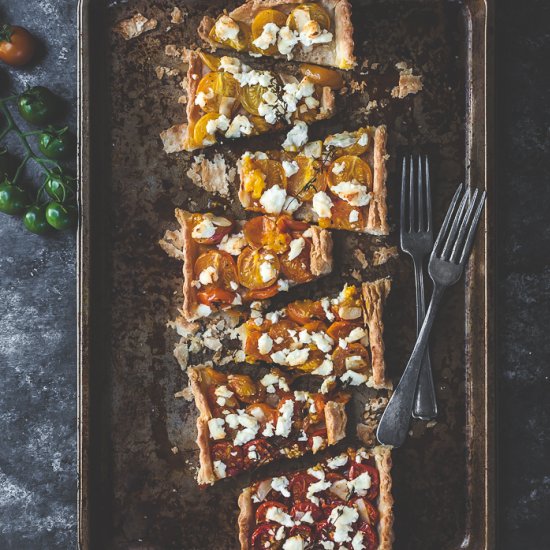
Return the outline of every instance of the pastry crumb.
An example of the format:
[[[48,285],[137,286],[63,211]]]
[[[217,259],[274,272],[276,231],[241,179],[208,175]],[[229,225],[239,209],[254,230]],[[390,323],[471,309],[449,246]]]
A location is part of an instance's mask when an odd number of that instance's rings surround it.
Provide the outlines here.
[[[355,279],[360,282],[362,281],[362,277],[360,272],[356,269],[353,269],[351,272],[351,276]]]
[[[414,75],[412,69],[408,67],[405,62],[400,62],[396,64],[396,68],[400,71],[398,85],[392,89],[391,94],[392,97],[402,99],[411,94],[415,94],[423,89],[422,78],[420,75]]]
[[[374,251],[373,256],[373,266],[379,266],[385,263],[390,259],[398,257],[399,254],[396,246],[391,247],[382,247]]]
[[[236,173],[235,168],[228,168],[224,158],[221,154],[216,154],[211,161],[202,154],[194,157],[192,165],[186,174],[196,186],[202,188],[206,191],[212,193],[217,193],[222,196],[229,196],[229,184],[234,180]]]
[[[183,151],[184,149],[184,143],[187,125],[185,124],[178,124],[180,125],[175,125],[161,132],[160,136],[163,143],[163,147],[165,152],[169,154],[171,153]]]
[[[126,41],[137,37],[146,32],[156,29],[158,25],[158,21],[154,18],[148,19],[139,13],[130,18],[119,22],[114,28],[115,32],[118,32]]]
[[[170,21],[174,24],[180,24],[183,22],[186,15],[179,7],[174,7],[172,10],[170,15],[171,17]]]
[[[168,44],[167,46],[166,44],[164,51],[165,55],[169,56],[170,57],[181,57],[182,53],[174,44]]]
[[[175,446],[171,448],[171,451],[174,455],[178,453],[179,451],[178,447],[176,446]]]
[[[354,255],[355,257],[358,261],[363,269],[364,269],[368,268],[369,264],[365,254],[361,249],[358,248],[354,250]]]
[[[157,79],[161,80],[165,76],[173,77],[174,76],[178,76],[180,73],[179,69],[162,66],[158,66],[155,68],[155,72]]]

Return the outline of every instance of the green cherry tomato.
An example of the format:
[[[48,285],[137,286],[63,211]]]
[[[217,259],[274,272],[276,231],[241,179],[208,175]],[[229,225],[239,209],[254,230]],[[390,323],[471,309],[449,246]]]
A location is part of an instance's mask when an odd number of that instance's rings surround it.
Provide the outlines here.
[[[31,232],[37,234],[44,234],[49,230],[50,226],[46,219],[46,210],[45,206],[36,206],[36,205],[29,208],[26,212],[23,219],[24,224],[27,229]]]
[[[72,226],[76,217],[76,211],[74,207],[66,206],[56,202],[50,202],[46,208],[46,219],[49,224],[56,229],[63,230]]]
[[[64,159],[72,155],[75,143],[73,135],[65,128],[57,130],[52,128],[50,128],[39,135],[39,149],[47,158],[57,160]]]
[[[24,92],[19,96],[18,103],[19,112],[24,119],[29,122],[36,125],[45,124],[51,121],[57,114],[59,106],[58,98],[47,88],[41,86],[37,86],[29,89]]]
[[[60,174],[53,174],[47,178],[45,184],[45,190],[50,197],[56,201],[61,203],[65,202],[67,198],[71,197],[74,193],[74,182],[69,178]]]
[[[27,195],[22,189],[5,181],[0,186],[0,211],[7,214],[14,215],[21,213],[25,209],[27,202]]]

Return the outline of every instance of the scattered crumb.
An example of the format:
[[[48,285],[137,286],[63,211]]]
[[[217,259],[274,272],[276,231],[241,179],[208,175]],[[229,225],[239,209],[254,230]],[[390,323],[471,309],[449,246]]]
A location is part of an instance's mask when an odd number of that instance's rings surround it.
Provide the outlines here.
[[[362,277],[360,273],[357,269],[355,269],[351,271],[351,276],[358,281],[362,281]]]
[[[179,451],[178,447],[176,446],[175,446],[171,448],[171,451],[174,455],[178,453]]]
[[[170,15],[171,15],[171,23],[176,24],[181,24],[183,21],[186,15],[179,7],[174,7]]]
[[[182,251],[183,247],[183,237],[181,231],[175,231],[167,230],[162,239],[158,242],[161,247],[169,256],[179,260],[184,260],[184,255]]]
[[[129,40],[139,36],[144,33],[156,29],[158,22],[155,18],[148,19],[140,13],[138,13],[131,18],[120,22],[114,27],[115,31],[122,35],[124,39]]]
[[[398,85],[392,89],[391,94],[392,97],[402,99],[408,95],[417,93],[423,89],[422,80],[421,76],[412,74],[412,69],[408,68],[406,62],[398,62],[396,67],[400,72]]]
[[[210,161],[202,154],[195,157],[193,162],[186,174],[196,186],[202,188],[208,192],[213,193],[217,193],[223,196],[229,196],[229,184],[234,181],[236,170],[234,167],[228,169],[224,157],[218,153]]]
[[[177,99],[178,104],[186,104],[188,100],[187,95],[185,94],[178,96],[178,101]]]
[[[427,428],[432,428],[436,426],[437,425],[437,421],[435,420],[430,420],[426,425]]]
[[[164,76],[168,76],[170,77],[177,76],[181,75],[179,69],[166,67],[164,66],[157,66],[155,69],[155,73],[157,77],[157,79],[161,80]]]
[[[357,93],[364,92],[367,86],[367,82],[366,81],[362,81],[360,82],[355,80],[351,80],[350,83],[351,93]]]
[[[379,266],[387,262],[389,259],[398,257],[399,254],[396,246],[391,247],[383,247],[375,250],[373,254],[373,266]]]
[[[368,59],[366,59],[361,63],[360,68],[360,72],[368,70],[369,66],[369,63]]]
[[[182,89],[187,90],[188,86],[188,81],[187,77],[184,77],[179,84]]]
[[[381,63],[376,62],[371,65],[371,69],[373,70],[377,70],[379,68],[380,64]]]
[[[182,53],[174,44],[169,44],[165,46],[164,54],[170,57],[181,57]]]
[[[370,399],[365,403],[365,407],[363,415],[363,422],[357,425],[357,434],[360,440],[365,444],[369,446],[375,444],[376,440],[375,433],[382,414],[389,400],[389,397],[379,397]]]
[[[356,248],[354,251],[354,255],[355,257],[358,261],[363,269],[366,269],[369,265],[368,261],[364,252],[360,249]]]
[[[175,399],[176,398],[183,398],[188,401],[192,401],[193,397],[193,393],[192,392],[191,387],[187,387],[182,390],[174,394]]]
[[[184,150],[184,143],[187,126],[186,124],[181,124],[179,125],[175,125],[161,132],[160,136],[163,143],[164,151],[169,154],[170,153],[179,152]]]

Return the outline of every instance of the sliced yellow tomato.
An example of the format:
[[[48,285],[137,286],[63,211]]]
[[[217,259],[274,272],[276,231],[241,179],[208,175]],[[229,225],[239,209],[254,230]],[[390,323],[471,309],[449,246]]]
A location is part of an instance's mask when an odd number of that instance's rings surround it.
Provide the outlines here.
[[[239,91],[239,83],[230,73],[224,72],[212,71],[203,76],[198,85],[197,90],[197,96],[202,92],[205,102],[203,108],[201,105],[202,111],[219,113],[220,103],[223,97],[237,98]]]
[[[199,119],[196,123],[194,127],[193,134],[193,138],[195,143],[200,146],[215,143],[217,140],[214,134],[210,134],[207,129],[208,122],[215,120],[220,116],[218,113],[208,112]]]
[[[245,287],[253,290],[268,287],[274,284],[278,277],[280,270],[280,264],[276,255],[270,251],[262,249],[256,250],[246,247],[239,256],[237,262],[238,273],[241,284]]]
[[[348,230],[357,230],[365,227],[365,207],[358,207],[350,205],[347,201],[331,195],[331,199],[333,203],[331,210],[331,218],[322,218],[320,225],[325,228],[330,227],[337,229]]]
[[[337,71],[316,65],[304,63],[299,66],[299,70],[302,75],[308,77],[318,85],[323,86],[327,86],[333,89],[342,89],[344,82],[340,73]]]
[[[194,269],[195,276],[198,280],[202,272],[209,269],[214,268],[213,272],[210,275],[213,281],[208,287],[219,287],[227,290],[231,290],[233,285],[237,282],[237,271],[234,259],[231,255],[223,251],[213,249],[206,252],[200,255],[195,262]]]
[[[329,165],[327,172],[328,187],[332,188],[342,182],[349,182],[353,180],[368,187],[370,191],[372,188],[372,172],[368,164],[360,158],[354,155],[345,155],[338,158]]]
[[[253,130],[252,135],[258,135],[264,133],[270,130],[274,129],[274,125],[269,125],[263,117],[254,115],[251,114],[248,118],[253,125]]]
[[[279,28],[285,25],[287,17],[283,12],[273,9],[266,9],[259,12],[254,19],[251,26],[251,40],[252,42],[262,35],[265,26],[269,23],[274,23]],[[275,33],[274,39],[274,43],[265,49],[260,48],[257,46],[258,51],[265,55],[272,55],[278,53],[277,44],[277,37]]]
[[[319,5],[314,3],[307,3],[299,5],[292,10],[287,19],[287,25],[293,30],[300,32],[308,21],[316,21],[322,29],[330,30],[331,26],[331,22],[330,17],[326,10]]]
[[[232,20],[232,23],[238,25],[239,29],[239,32],[236,38],[232,39],[224,39],[219,36],[216,30],[216,23],[209,32],[209,38],[213,41],[221,44],[238,51],[244,51],[248,46],[250,42],[250,29],[245,23],[238,21]],[[218,24],[219,19],[224,18],[231,19],[226,15],[221,15],[217,22]]]
[[[255,249],[266,248],[278,254],[287,252],[291,238],[288,234],[281,232],[273,219],[267,216],[258,216],[247,221],[244,226],[243,231],[245,238],[250,246]]]
[[[241,88],[239,96],[242,105],[248,113],[259,117],[259,106],[263,101],[262,95],[269,89],[258,84],[254,85],[246,85]]]
[[[242,162],[243,186],[244,191],[250,194],[255,201],[259,200],[265,190],[276,185],[282,188],[286,188],[287,182],[287,178],[281,163],[277,161],[269,159],[252,159],[249,157],[245,157]]]
[[[298,171],[294,174],[288,177],[287,182],[287,193],[297,198],[301,201],[308,201],[312,200],[313,196],[316,192],[323,191],[326,187],[326,183],[324,175],[321,170],[320,162],[304,155],[298,155],[292,160],[298,164]]]
[[[200,50],[199,55],[203,63],[212,71],[218,71],[220,64],[220,58]]]
[[[310,268],[311,246],[309,239],[304,239],[304,246],[298,257],[289,260],[290,252],[289,250],[280,257],[281,270],[286,278],[297,283],[306,283],[314,278]]]
[[[324,147],[329,149],[334,156],[341,156],[348,155],[361,156],[369,149],[370,145],[371,137],[367,128],[360,128],[356,131],[347,133],[349,137],[355,140],[352,144],[346,147],[334,147],[329,145],[333,139],[334,136],[328,136],[325,140]]]

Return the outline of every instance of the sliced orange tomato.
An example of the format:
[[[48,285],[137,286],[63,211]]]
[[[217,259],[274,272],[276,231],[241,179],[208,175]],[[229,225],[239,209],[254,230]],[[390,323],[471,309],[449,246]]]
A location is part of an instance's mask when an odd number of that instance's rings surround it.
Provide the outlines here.
[[[339,157],[331,163],[327,171],[327,176],[329,188],[332,188],[342,182],[349,182],[353,180],[368,187],[369,190],[372,190],[372,171],[367,163],[357,156],[353,155],[345,155]]]
[[[252,135],[258,135],[264,133],[277,127],[279,123],[277,122],[273,125],[269,124],[263,117],[254,115],[251,114],[248,118],[253,126]]]
[[[346,155],[361,156],[370,148],[371,135],[367,128],[359,128],[357,131],[347,133],[355,140],[352,144],[345,147],[334,147],[331,143],[334,136],[329,136],[325,139],[324,146],[330,150],[334,156],[342,156]]]
[[[336,90],[343,88],[344,82],[342,76],[338,71],[312,64],[303,63],[299,66],[299,70],[302,75],[308,77],[318,85],[322,86],[326,86]]]
[[[251,40],[252,42],[258,38],[263,33],[265,25],[269,23],[273,23],[279,27],[279,28],[285,25],[287,17],[283,12],[275,9],[263,9],[255,17],[251,25]],[[265,55],[272,55],[278,53],[277,42],[277,35],[274,38],[274,43],[270,45],[267,49],[263,49],[256,47],[259,52]]]
[[[326,323],[320,320],[312,320],[314,321],[305,322],[307,323],[303,324],[303,328],[310,332],[321,332],[326,333],[328,327],[327,327]]]
[[[227,304],[227,305],[232,304],[236,296],[235,292],[216,287],[208,287],[203,290],[197,292],[197,298],[200,303],[207,305],[212,305],[216,303]]]
[[[247,330],[246,340],[244,346],[245,360],[250,363],[255,363],[257,360],[262,359],[269,362],[271,358],[261,355],[258,348],[259,346],[258,342],[263,333],[261,330],[254,330],[254,326],[251,330]]]
[[[268,299],[276,295],[279,291],[278,285],[276,284],[271,286],[264,289],[249,290],[245,292],[243,296],[243,300],[246,301],[263,300]]]
[[[252,290],[260,289],[264,289],[273,285],[278,278],[281,267],[278,257],[268,250],[265,249],[255,250],[246,246],[238,257],[237,267],[240,283],[245,287]]]
[[[243,228],[243,232],[248,244],[255,249],[266,248],[278,254],[285,252],[288,249],[291,238],[289,235],[280,231],[274,219],[267,216],[258,216],[247,221]]]
[[[277,218],[276,225],[277,229],[285,233],[292,232],[301,232],[306,231],[310,227],[308,223],[301,221],[292,219],[289,215],[282,215]]]
[[[362,345],[358,343],[349,343],[346,348],[337,347],[332,355],[332,359],[335,373],[339,376],[348,370],[363,372],[370,368],[370,355],[367,349]]]
[[[235,283],[238,281],[237,270],[233,257],[229,254],[223,251],[217,250],[210,250],[200,255],[195,262],[194,270],[195,276],[198,279],[202,271],[210,267],[215,267],[215,274],[212,286],[219,287],[227,290],[231,290],[231,282]]]
[[[360,326],[359,324],[345,321],[334,321],[327,330],[327,334],[337,343],[338,343],[340,339],[344,339],[356,328]]]
[[[281,270],[285,277],[292,281],[299,283],[304,283],[313,279],[314,277],[310,269],[310,263],[311,245],[309,240],[304,239],[304,247],[298,256],[291,260],[289,258],[290,250],[284,253],[280,258],[280,262]]]
[[[323,362],[325,358],[325,353],[317,349],[310,349],[309,353],[308,358],[304,363],[295,367],[294,368],[303,372],[309,373],[319,367]]]
[[[281,163],[277,161],[269,159],[252,159],[247,156],[243,160],[241,165],[244,191],[250,194],[254,201],[258,201],[266,190],[277,185],[282,188],[286,188],[287,182],[287,178]]]
[[[319,161],[303,155],[298,155],[293,159],[298,165],[298,171],[287,179],[287,193],[297,198],[301,201],[311,201],[315,192],[324,191],[326,187],[326,183],[324,175],[321,170]]]
[[[234,392],[238,399],[244,403],[253,403],[262,399],[265,394],[265,388],[261,385],[252,380],[251,376],[243,375],[231,374],[228,375],[227,386]]]
[[[296,334],[299,329],[299,325],[291,320],[283,319],[269,328],[268,333],[273,341],[273,346],[272,350],[273,352],[288,348],[294,343],[294,339],[289,332],[290,330]]]
[[[191,223],[193,228],[206,219],[210,219],[216,228],[214,233],[211,237],[205,238],[200,238],[192,237],[198,243],[207,245],[218,244],[223,238],[227,234],[231,233],[235,225],[234,221],[228,218],[220,216],[218,217],[205,215],[196,213],[191,216]]]
[[[300,32],[308,20],[316,21],[322,29],[330,30],[331,26],[331,20],[329,15],[325,9],[319,5],[314,3],[305,3],[299,5],[290,12],[286,24],[293,30]]]
[[[360,322],[362,319],[362,312],[359,317],[351,319],[352,318],[344,318],[340,315],[351,308],[357,309],[363,311],[363,306],[360,294],[356,286],[350,285],[345,287],[342,293],[343,295],[336,304],[331,304],[331,310],[336,316],[338,320],[347,321]]]
[[[227,72],[212,71],[203,76],[199,82],[197,89],[197,95],[202,92],[205,97],[205,106],[200,108],[205,112],[214,112],[218,114],[222,97],[238,98],[240,85],[233,75]]]
[[[211,367],[206,367],[200,371],[201,375],[201,378],[206,385],[224,385],[227,381],[227,376],[223,373],[216,370]]]
[[[246,412],[251,415],[255,417],[260,423],[263,428],[269,421],[274,425],[276,425],[278,417],[278,412],[275,408],[271,407],[265,403],[253,403],[246,408]]]
[[[331,210],[331,218],[326,220],[328,225],[325,227],[333,227],[337,229],[352,230],[365,227],[366,222],[365,217],[365,207],[361,207],[353,206],[346,201],[336,196],[330,196],[333,203]],[[351,214],[354,212],[358,212],[355,214]]]
[[[224,408],[234,408],[238,406],[237,399],[233,396],[227,398],[223,398],[223,401],[219,401],[224,405],[220,405],[217,400],[220,397],[216,395],[216,391],[219,386],[217,385],[215,386],[208,386],[206,390],[208,401],[213,415],[216,416],[220,414]]]
[[[303,325],[313,320],[326,320],[326,314],[320,301],[306,299],[293,302],[287,305],[286,309],[286,313],[288,317],[299,324]]]

